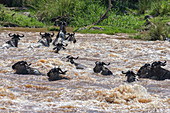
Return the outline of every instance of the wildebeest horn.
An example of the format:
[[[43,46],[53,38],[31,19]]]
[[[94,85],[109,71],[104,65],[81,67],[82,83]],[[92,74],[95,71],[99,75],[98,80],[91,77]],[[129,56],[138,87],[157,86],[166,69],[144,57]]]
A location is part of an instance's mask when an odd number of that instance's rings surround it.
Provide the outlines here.
[[[78,59],[80,57],[78,56],[78,57],[75,58],[74,56],[73,59]]]
[[[103,65],[108,65],[106,66],[110,65],[110,63],[106,64],[107,63],[102,62]]]
[[[166,61],[163,62],[166,64]]]
[[[165,61],[161,63],[162,65],[160,66],[165,66],[166,65],[166,61]]]
[[[110,65],[110,63],[109,63],[105,65]]]
[[[31,64],[28,64],[29,67],[32,63],[29,63]]]
[[[126,74],[127,72],[122,71],[122,74]]]
[[[94,63],[97,64],[99,62],[97,61]]]
[[[24,37],[24,34],[20,35],[18,36],[20,37]]]
[[[10,36],[8,37],[12,37],[14,35],[11,35],[12,33],[7,34]]]
[[[40,35],[44,35],[46,34],[42,34],[40,31]]]

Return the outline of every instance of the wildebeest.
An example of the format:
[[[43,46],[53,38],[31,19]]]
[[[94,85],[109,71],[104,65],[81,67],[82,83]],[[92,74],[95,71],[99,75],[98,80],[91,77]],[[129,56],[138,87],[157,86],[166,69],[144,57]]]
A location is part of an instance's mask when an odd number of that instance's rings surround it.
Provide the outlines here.
[[[141,67],[138,71],[137,74],[139,77],[140,78],[150,78],[151,76],[150,71],[151,73],[151,65],[148,63],[147,63]]]
[[[166,65],[166,61],[164,62],[158,61],[156,61],[152,63],[151,68],[151,74],[154,76],[152,78],[156,80],[161,80],[170,79],[170,71],[167,70],[162,68],[161,66],[165,66]]]
[[[27,74],[38,75],[42,75],[42,73],[36,69],[30,67],[31,64],[29,64],[25,61],[18,61],[18,62],[13,65],[12,64],[12,69],[17,71],[14,73],[19,74]]]
[[[158,61],[153,62],[150,66],[150,64],[146,64],[140,68],[137,74],[140,78],[148,78],[156,80],[161,80],[170,79],[170,71],[167,70],[162,68],[161,66],[165,66],[166,65],[166,61],[164,62]]]
[[[49,76],[48,80],[51,81],[59,80],[64,79],[68,79],[68,78],[60,76],[60,74],[61,74],[65,75],[67,71],[62,71],[60,67],[56,68],[56,67],[52,69],[47,73],[48,78]]]
[[[43,34],[40,32],[41,37],[43,37],[37,42],[40,43],[44,46],[49,47],[51,42],[52,42],[52,37],[56,34],[52,33],[53,34],[49,33],[46,33],[46,32]]]
[[[87,68],[87,67],[79,63],[74,62],[73,58],[74,59],[78,59],[80,57],[75,57],[77,58],[70,56],[72,55],[69,55],[66,57],[70,63],[75,65],[76,67],[76,69],[83,69]]]
[[[113,73],[106,67],[103,65],[107,65],[107,66],[111,64],[109,63],[107,64],[103,62],[96,61],[95,64],[95,68],[94,66],[93,71],[96,73],[100,73],[100,71],[102,75],[113,75]]]
[[[65,26],[66,28],[66,23],[65,22],[61,22],[60,27],[60,29],[57,35],[55,40],[54,40],[52,44],[55,45],[56,45],[56,41],[58,44],[59,40],[61,40],[60,43],[63,43],[64,40],[66,35],[66,30]]]
[[[128,83],[133,82],[137,80],[136,78],[136,74],[132,71],[128,70],[127,72],[122,71],[122,74],[127,74],[124,76],[127,76],[127,82],[130,82]]]
[[[62,49],[65,50],[66,48],[65,47],[69,44],[65,44],[65,45],[62,43],[58,43],[54,46],[57,46],[52,49],[55,50],[55,53],[60,53],[58,52]]]
[[[68,36],[65,40],[67,40],[71,42],[76,43],[75,34],[76,33],[68,33],[67,32]]]
[[[10,32],[8,35],[9,37],[13,37],[11,39],[6,42],[6,44],[2,45],[2,48],[7,48],[14,47],[18,47],[18,42],[20,39],[20,37],[24,37],[23,33],[22,35],[17,34],[13,34],[13,36]]]

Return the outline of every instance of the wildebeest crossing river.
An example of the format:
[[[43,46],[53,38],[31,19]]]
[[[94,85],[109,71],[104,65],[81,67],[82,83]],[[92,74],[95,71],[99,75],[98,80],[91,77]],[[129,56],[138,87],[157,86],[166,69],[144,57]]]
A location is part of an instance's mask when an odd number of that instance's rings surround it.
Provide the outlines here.
[[[170,112],[170,80],[159,81],[147,79],[140,79],[132,83],[126,83],[126,77],[120,72],[123,71],[132,70],[136,73],[139,68],[146,63],[151,63],[155,61],[167,61],[167,65],[163,68],[170,70],[170,42],[162,41],[145,41],[128,39],[126,35],[116,35],[94,34],[75,34],[77,41],[74,45],[69,43],[65,50],[61,50],[58,55],[52,50],[53,46],[48,47],[32,48],[30,45],[37,42],[40,38],[39,32],[27,32],[4,30],[0,32],[0,46],[9,39],[8,33],[17,33],[24,34],[24,37],[19,41],[18,48],[0,49],[0,112],[92,112],[123,112],[121,113],[130,112],[157,112],[166,113]],[[69,70],[64,76],[70,78],[69,80],[48,81],[47,76],[25,75],[19,75],[15,74],[11,67],[15,62],[23,60],[33,64],[31,66],[46,74],[51,69],[59,66],[64,70]],[[108,68],[113,72],[114,76],[104,76],[93,72],[93,68],[95,65],[95,61],[103,61],[110,64]],[[65,58],[68,54],[76,57],[80,56],[76,61],[86,66],[87,68],[83,70],[76,69],[74,65],[70,64]]]

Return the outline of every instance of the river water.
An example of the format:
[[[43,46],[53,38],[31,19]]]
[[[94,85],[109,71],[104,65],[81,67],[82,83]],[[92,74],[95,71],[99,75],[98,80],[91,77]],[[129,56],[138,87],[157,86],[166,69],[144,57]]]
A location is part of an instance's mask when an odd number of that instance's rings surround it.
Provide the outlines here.
[[[52,44],[48,49],[47,47],[35,48],[29,48],[30,45],[37,42],[40,38],[39,32],[33,32],[5,30],[0,30],[0,46],[10,38],[7,34],[10,33],[18,33],[26,35],[19,42],[18,48],[0,49],[0,112],[70,112],[107,113],[118,112],[123,113],[136,112],[166,113],[170,112],[170,80],[159,81],[146,79],[140,79],[136,82],[130,83],[125,82],[126,78],[120,71],[125,71],[132,70],[136,73],[138,69],[146,63],[151,63],[155,61],[167,61],[167,65],[163,68],[170,70],[170,42],[158,41],[145,41],[128,39],[128,36],[124,34],[111,35],[99,34],[76,34],[77,43],[68,45],[65,50],[61,50],[58,55],[52,49]],[[60,66],[64,70],[68,70],[65,76],[71,78],[68,80],[48,81],[47,76],[25,75],[19,75],[15,74],[11,67],[13,64],[20,60],[24,60],[32,64],[31,66],[46,74],[52,68]],[[100,74],[95,74],[92,69],[95,65],[95,61],[103,61],[106,63],[111,63],[108,68],[113,72],[114,76],[104,76]],[[87,68],[83,70],[76,69],[75,66],[66,61],[66,55],[71,55],[80,58],[74,61],[87,66]]]

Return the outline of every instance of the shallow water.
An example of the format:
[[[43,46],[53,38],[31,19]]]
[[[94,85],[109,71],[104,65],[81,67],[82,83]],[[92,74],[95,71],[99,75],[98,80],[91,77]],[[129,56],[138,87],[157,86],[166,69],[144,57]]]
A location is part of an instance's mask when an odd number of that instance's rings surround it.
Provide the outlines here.
[[[155,113],[156,112],[166,113],[170,112],[170,80],[159,81],[144,79],[131,83],[126,83],[126,77],[120,72],[123,71],[132,70],[136,73],[139,68],[146,63],[151,63],[154,61],[167,61],[167,65],[163,68],[170,69],[170,43],[162,41],[144,41],[128,39],[128,36],[123,34],[116,35],[94,34],[76,34],[77,44],[69,44],[66,48],[66,50],[61,50],[58,55],[51,49],[54,47],[28,48],[32,44],[37,42],[40,37],[39,32],[14,31],[4,30],[0,32],[0,46],[9,39],[7,33],[20,33],[26,36],[20,40],[18,48],[0,49],[0,80],[1,78],[0,87],[0,112],[87,112],[91,113],[98,112],[104,113],[109,112],[151,112]],[[25,60],[29,63],[32,63],[31,67],[38,68],[42,73],[47,73],[51,68],[60,66],[64,70],[69,70],[65,76],[70,78],[70,80],[48,81],[47,76],[23,75],[19,75],[15,74],[11,67],[16,61]],[[92,69],[95,65],[95,61],[103,61],[112,65],[106,66],[113,72],[114,76],[103,76],[100,74],[95,74]],[[89,67],[83,70],[77,70],[76,67],[65,60],[67,55],[79,56],[79,59],[74,61]]]

